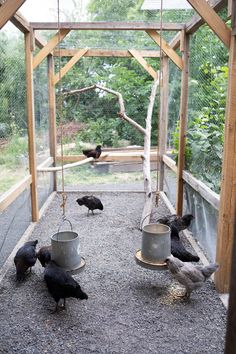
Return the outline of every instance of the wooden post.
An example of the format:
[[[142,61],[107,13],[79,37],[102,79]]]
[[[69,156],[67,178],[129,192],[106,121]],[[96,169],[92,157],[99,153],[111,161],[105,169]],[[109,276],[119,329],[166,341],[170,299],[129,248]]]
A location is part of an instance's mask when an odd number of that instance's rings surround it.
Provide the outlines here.
[[[215,279],[216,287],[219,292],[224,293],[229,291],[229,280],[231,268],[232,245],[233,241],[235,217],[236,213],[236,84],[236,36],[232,34],[231,37],[229,63],[228,91],[226,107],[225,133],[224,144],[224,148],[221,185],[220,202],[218,225],[218,233],[216,259],[220,266],[219,270],[215,275]],[[232,7],[232,19],[235,19],[235,6]],[[236,24],[232,21],[232,27]]]
[[[48,55],[47,59],[48,61],[48,87],[49,109],[49,133],[50,151],[50,155],[53,159],[53,166],[56,166],[57,143],[56,128],[56,114],[55,93],[55,87],[53,83],[54,75],[54,60],[52,55]],[[56,172],[53,172],[53,190],[57,192],[57,185]]]
[[[188,101],[188,87],[189,65],[189,36],[182,30],[182,46],[184,67],[182,71],[181,88],[180,111],[179,117],[180,121],[179,134],[179,146],[178,159],[177,182],[177,187],[176,208],[177,214],[182,215],[183,203],[183,172],[185,161],[185,151],[186,133],[187,123]]]
[[[226,335],[225,354],[229,354],[236,353],[236,281],[235,283],[236,275],[236,224],[234,227],[234,235],[233,248],[231,264],[230,290],[229,301],[228,311],[227,328]]]
[[[167,137],[168,115],[168,104],[169,82],[169,61],[168,57],[163,57],[162,62],[162,72],[163,76],[161,82],[160,88],[161,92],[160,103],[159,129],[158,136],[159,136],[158,140],[159,162],[159,169],[158,190],[163,192],[164,184],[164,164],[162,158],[166,152],[167,146]]]
[[[25,33],[25,44],[26,76],[26,80],[27,102],[27,110],[28,132],[28,138],[29,160],[29,167],[30,173],[32,177],[31,190],[31,197],[32,217],[32,221],[38,221],[39,217],[38,203],[37,186],[37,180],[36,157],[35,132],[35,127],[34,104],[34,98],[33,75],[33,69],[32,62],[33,56],[31,50],[31,33]]]

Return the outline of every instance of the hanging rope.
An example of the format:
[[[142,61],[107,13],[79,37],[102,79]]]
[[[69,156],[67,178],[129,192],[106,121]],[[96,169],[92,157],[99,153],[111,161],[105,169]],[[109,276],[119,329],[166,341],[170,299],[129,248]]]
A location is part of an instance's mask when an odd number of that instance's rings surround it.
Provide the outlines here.
[[[161,117],[161,91],[163,84],[163,57],[162,46],[163,26],[163,0],[161,0],[160,7],[160,60],[159,79],[159,98],[158,102],[159,106],[159,120],[157,121],[160,121]],[[160,163],[157,158],[157,174],[156,179],[157,183],[156,188],[156,201],[155,199],[156,206],[158,206],[160,193],[159,188],[159,175],[160,171],[158,171],[159,169]],[[157,157],[159,151],[158,140],[157,142]]]
[[[60,33],[60,0],[57,0],[57,15],[58,39],[58,43],[59,63],[59,75],[58,96],[58,111],[60,126],[60,140],[61,160],[61,173],[62,193],[62,202],[60,206],[61,208],[62,206],[63,214],[63,218],[65,218],[65,213],[67,196],[65,192],[64,175],[64,160],[63,139],[63,130],[62,109],[62,95],[61,74],[61,54]]]

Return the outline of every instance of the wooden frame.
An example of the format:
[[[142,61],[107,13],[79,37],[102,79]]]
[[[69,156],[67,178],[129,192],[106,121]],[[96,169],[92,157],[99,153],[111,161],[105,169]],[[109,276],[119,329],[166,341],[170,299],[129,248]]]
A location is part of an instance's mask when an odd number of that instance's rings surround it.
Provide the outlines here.
[[[204,19],[200,16],[195,16],[187,23],[185,28],[186,34],[192,34],[196,32],[198,28],[199,28],[205,23]],[[209,4],[211,7],[216,13],[223,9],[226,5],[226,1],[228,0],[209,0]],[[180,45],[180,44],[181,32],[177,33],[175,37],[171,40],[169,44],[172,49],[177,49]]]
[[[53,80],[54,78],[54,60],[52,55],[48,55],[47,59],[48,61],[48,88],[49,110],[49,137],[50,151],[50,155],[53,159],[52,164],[53,162],[53,166],[55,166],[56,160],[57,147],[56,124],[56,113],[55,96],[55,92]],[[53,176],[53,190],[56,191],[57,189],[57,182],[56,173],[54,173]]]
[[[33,92],[33,70],[48,56],[49,78],[50,130],[50,152],[56,164],[55,111],[55,97],[54,86],[59,77],[53,73],[53,61],[52,52],[56,54],[55,46],[72,30],[125,30],[146,31],[156,43],[160,46],[160,37],[156,31],[180,31],[169,44],[163,41],[162,50],[182,71],[182,84],[180,112],[180,140],[179,163],[177,173],[178,184],[177,213],[182,213],[183,181],[199,187],[200,193],[204,194],[203,189],[184,169],[184,153],[186,126],[187,106],[188,49],[188,34],[194,33],[205,21],[216,34],[230,50],[230,76],[228,90],[226,132],[223,169],[222,188],[220,207],[217,253],[217,259],[221,264],[220,270],[216,274],[216,284],[219,291],[227,291],[229,282],[230,258],[232,250],[233,226],[235,220],[236,198],[234,184],[236,177],[236,161],[234,144],[236,140],[235,123],[236,109],[235,104],[236,90],[233,83],[236,78],[236,50],[235,35],[236,31],[235,20],[235,10],[232,11],[232,32],[221,20],[217,13],[226,4],[228,0],[209,0],[208,4],[205,0],[188,0],[201,16],[194,16],[187,24],[171,23],[121,22],[95,22],[61,23],[59,32],[45,45],[35,31],[41,29],[58,30],[58,23],[28,23],[17,10],[25,0],[6,0],[4,4],[0,1],[0,23],[1,27],[9,18],[25,35],[26,59],[27,91],[27,102],[29,145],[29,162],[33,220],[38,221],[37,180],[34,121]],[[157,51],[143,51],[130,49],[125,51],[85,49],[81,48],[76,51],[84,50],[83,56],[108,56],[135,57],[150,75],[156,79],[155,70],[148,65],[143,57],[159,57]],[[79,54],[74,57],[72,50],[61,50],[64,56],[72,56],[72,58],[62,70],[60,76],[62,77],[74,64],[78,60]],[[185,37],[183,58],[180,58],[174,50],[180,46],[182,37]],[[32,47],[35,42],[42,50],[32,58]],[[20,183],[16,190],[21,191],[22,186],[27,185],[29,181]],[[164,148],[160,153],[165,163]],[[213,198],[215,205],[219,205],[219,201]]]
[[[0,212],[4,211],[21,193],[31,185],[32,181],[32,176],[30,175],[26,176],[26,177],[16,184],[0,197]]]
[[[132,55],[141,65],[153,78],[155,80],[159,79],[158,78],[158,74],[157,71],[154,70],[146,61],[140,54],[138,51],[131,49],[129,51]]]
[[[183,208],[183,172],[185,161],[185,148],[186,134],[187,124],[188,102],[188,84],[189,62],[189,34],[188,36],[184,30],[182,36],[183,44],[182,42],[183,56],[184,68],[182,71],[181,87],[180,110],[179,119],[180,117],[179,138],[179,146],[178,159],[177,182],[177,187],[176,206],[177,214],[181,215]]]
[[[1,3],[0,12],[0,30],[8,21],[16,12],[26,0],[6,0],[2,5]]]
[[[25,54],[26,66],[26,79],[27,101],[27,108],[28,130],[28,134],[29,156],[29,167],[30,173],[32,177],[31,190],[32,221],[38,221],[39,219],[38,199],[37,188],[37,180],[36,161],[36,157],[35,134],[35,128],[34,105],[34,97],[33,74],[33,56],[31,50],[31,33],[25,33],[25,48],[26,56]]]
[[[47,56],[47,55],[51,53],[51,52],[56,46],[59,42],[63,40],[66,35],[71,31],[69,30],[61,30],[55,34],[51,39],[40,51],[33,59],[33,69],[35,69]]]
[[[232,246],[234,235],[234,231],[236,211],[236,190],[235,186],[236,176],[236,151],[235,147],[236,135],[236,87],[235,83],[236,77],[236,36],[232,34],[231,39],[230,47],[229,68],[228,93],[226,107],[225,136],[222,172],[221,193],[221,198],[218,223],[218,236],[216,258],[220,265],[219,270],[215,276],[216,286],[219,292],[227,292],[229,288],[229,281],[231,269]],[[235,19],[235,6],[233,6],[232,18]]]
[[[84,57],[132,57],[132,55],[129,50],[116,50],[110,49],[112,50],[106,49],[87,49],[86,53],[85,51]],[[156,58],[160,58],[160,52],[157,50],[135,50],[143,57]],[[65,49],[61,48],[60,51],[60,56],[63,57],[63,56],[68,57],[73,56],[82,48],[76,49]],[[59,56],[59,51],[60,50],[56,49],[52,52],[54,56]]]
[[[183,61],[179,56],[169,45],[163,38],[161,39],[160,35],[154,30],[146,30],[147,33],[154,41],[160,48],[160,44],[162,47],[162,51],[167,55],[168,55],[171,60],[172,60],[182,71],[184,66]]]
[[[79,61],[81,57],[83,57],[85,53],[86,53],[88,49],[79,49],[76,54],[67,62],[63,68],[61,68],[60,72],[55,75],[54,75],[53,79],[53,83],[54,85],[59,82],[59,81],[75,64]]]
[[[167,146],[167,137],[168,115],[168,104],[169,82],[169,57],[162,57],[162,75],[160,87],[160,99],[159,122],[158,121],[159,128],[158,150],[159,162],[159,170],[158,187],[158,191],[162,191],[164,186],[164,169],[163,156],[166,152]]]
[[[107,21],[100,21],[98,22],[73,22],[75,23],[61,22],[60,25],[60,29],[79,30],[136,30],[134,31],[141,30],[149,30],[147,29],[160,30],[161,28],[165,31],[177,31],[181,30],[185,28],[185,24],[181,23],[164,23],[162,24],[158,23],[136,22],[135,21],[129,22],[115,21],[111,22]],[[51,22],[47,23],[41,22],[31,22],[30,24],[34,30],[58,30],[58,22]]]
[[[209,26],[223,43],[229,48],[230,46],[230,41],[231,31],[223,21],[205,0],[187,0],[190,4],[199,14],[206,22]]]

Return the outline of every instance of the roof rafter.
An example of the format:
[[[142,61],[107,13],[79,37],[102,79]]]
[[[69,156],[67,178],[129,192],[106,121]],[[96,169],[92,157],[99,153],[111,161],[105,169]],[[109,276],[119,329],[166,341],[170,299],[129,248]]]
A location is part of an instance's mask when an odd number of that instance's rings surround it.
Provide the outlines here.
[[[16,12],[26,0],[7,0],[1,5],[0,10],[0,30],[8,21]]]
[[[224,22],[206,1],[207,0],[187,0],[191,5],[199,14],[205,21],[208,25],[214,32],[225,45],[229,48],[230,46],[231,31]]]
[[[196,32],[198,28],[202,26],[205,22],[205,20],[201,17],[199,15],[195,15],[186,25],[186,34],[192,34]],[[224,8],[227,4],[227,0],[209,0],[209,4],[215,12],[218,12]],[[180,45],[181,33],[178,33],[169,43],[170,47],[173,49],[177,49]]]

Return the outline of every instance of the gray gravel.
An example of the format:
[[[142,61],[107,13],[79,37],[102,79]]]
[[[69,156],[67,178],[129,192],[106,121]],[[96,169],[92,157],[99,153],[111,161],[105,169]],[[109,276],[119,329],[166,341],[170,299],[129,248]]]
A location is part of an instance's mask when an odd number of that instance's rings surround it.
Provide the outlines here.
[[[17,284],[15,280],[15,271],[13,263],[0,285],[0,353],[34,354],[48,353],[61,354],[71,353],[142,354],[176,354],[223,353],[226,316],[226,311],[211,281],[207,281],[204,287],[194,292],[190,302],[184,302],[176,296],[182,289],[176,284],[168,271],[153,271],[142,268],[135,263],[134,254],[141,244],[141,233],[138,229],[144,196],[140,193],[97,193],[104,205],[104,212],[96,211],[94,216],[87,217],[87,208],[78,206],[75,201],[82,193],[70,193],[67,199],[67,216],[80,236],[81,246],[81,255],[86,259],[86,266],[82,272],[74,276],[79,282],[82,288],[90,297],[86,302],[71,298],[67,300],[67,310],[52,315],[49,310],[54,308],[55,303],[48,293],[43,278],[43,270],[38,261],[32,272],[23,283]],[[39,239],[39,246],[50,244],[50,236],[56,232],[61,219],[60,196],[57,196],[44,216],[36,227],[30,239]],[[160,212],[165,212],[162,205]]]

